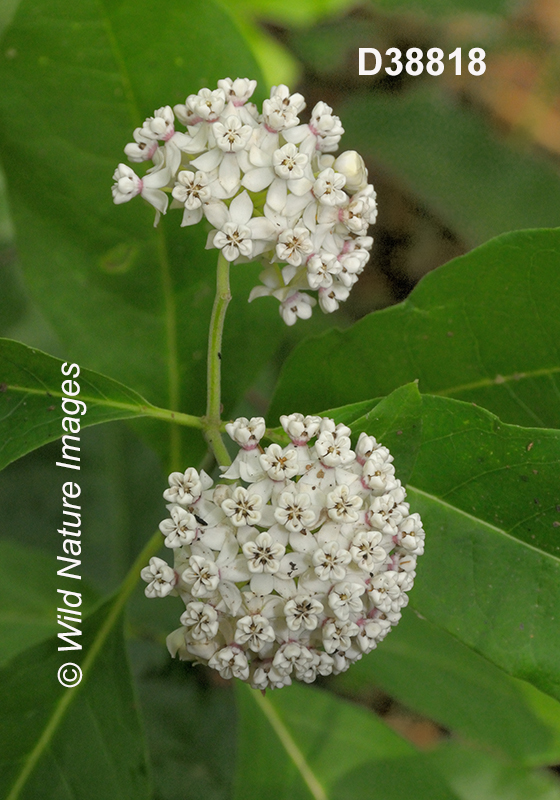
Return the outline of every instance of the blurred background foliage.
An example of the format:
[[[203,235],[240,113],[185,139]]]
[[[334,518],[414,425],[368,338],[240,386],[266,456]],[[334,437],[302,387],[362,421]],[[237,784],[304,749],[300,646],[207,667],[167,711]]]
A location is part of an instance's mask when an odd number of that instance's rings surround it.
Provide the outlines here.
[[[357,148],[365,157],[378,194],[379,211],[372,262],[347,304],[332,318],[315,317],[312,324],[275,334],[275,343],[247,369],[245,396],[236,399],[231,390],[228,409],[233,414],[266,413],[281,362],[301,336],[332,326],[346,327],[369,312],[402,301],[424,274],[494,236],[522,228],[557,227],[560,211],[560,4],[552,0],[374,0],[223,0],[223,5],[248,43],[267,84],[285,82],[305,95],[309,108],[320,99],[331,104],[346,128],[343,149]],[[418,620],[411,611],[376,655],[323,685],[361,705],[349,708],[349,724],[366,737],[377,737],[393,761],[362,774],[357,763],[352,786],[383,787],[383,798],[459,798],[473,800],[559,800],[560,726],[557,704],[527,684],[514,680],[440,630],[416,631]],[[234,728],[250,725],[250,715],[238,719],[232,688],[215,673],[169,661],[164,646],[165,632],[175,628],[176,603],[148,603],[139,588],[131,601],[127,636],[150,753],[157,800],[217,799],[279,796],[251,781],[251,769],[269,770],[270,753],[236,751]],[[160,491],[145,493],[145,485],[165,485],[163,455],[147,425],[113,424],[84,432],[83,447],[89,461],[84,502],[88,548],[83,567],[91,602],[117,587],[148,535],[161,517]],[[58,476],[52,473],[57,447],[50,444],[10,466],[0,477],[3,591],[9,600],[32,563],[35,584],[52,581],[52,567],[43,554],[59,552],[53,533],[59,522]],[[66,346],[38,299],[41,281],[25,279],[20,268],[5,180],[0,173],[0,333],[65,358]],[[442,76],[358,76],[358,47],[407,47],[485,48],[487,69],[483,78],[452,75],[449,67]],[[52,610],[42,597],[31,597],[15,621],[28,646],[55,632]],[[306,712],[308,742],[332,726],[336,711],[317,697],[314,713]],[[5,633],[4,661],[17,651],[13,615],[0,613],[0,629]],[[7,29],[19,2],[10,0],[0,6],[0,35]],[[128,268],[118,253],[104,268],[114,275]],[[333,798],[355,797],[333,778]],[[9,60],[18,56],[11,46],[3,46],[0,57]],[[298,719],[298,698],[283,712]],[[415,767],[418,750],[427,754],[420,774]],[[399,764],[414,780],[394,779]],[[407,741],[395,746],[392,730]],[[116,160],[119,152],[104,152],[105,159]],[[168,103],[164,85],[156,95]],[[262,734],[256,727],[244,743]],[[236,757],[241,771],[234,787]],[[376,729],[379,717],[390,727]],[[241,710],[251,701],[240,696]],[[200,88],[184,85],[183,94]],[[201,301],[207,314],[210,297]]]

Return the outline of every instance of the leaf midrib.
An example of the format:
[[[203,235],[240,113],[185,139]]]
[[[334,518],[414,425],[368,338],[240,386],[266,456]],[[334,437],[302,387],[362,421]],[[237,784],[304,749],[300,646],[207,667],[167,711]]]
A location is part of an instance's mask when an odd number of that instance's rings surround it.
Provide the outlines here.
[[[554,555],[510,534],[509,532],[485,520],[470,513],[455,505],[448,503],[441,498],[426,491],[409,484],[406,489],[417,493],[441,505],[450,510],[463,516],[479,525],[489,529],[524,547],[537,553],[542,557],[548,558],[560,565],[560,557]]]

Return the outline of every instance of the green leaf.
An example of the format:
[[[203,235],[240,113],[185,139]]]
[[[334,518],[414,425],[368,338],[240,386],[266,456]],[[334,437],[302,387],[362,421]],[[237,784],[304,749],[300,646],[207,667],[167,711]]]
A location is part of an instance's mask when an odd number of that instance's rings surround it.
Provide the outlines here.
[[[514,229],[552,227],[557,225],[556,209],[560,203],[560,179],[553,165],[541,157],[508,145],[469,109],[463,108],[449,96],[435,89],[423,89],[406,92],[398,97],[368,93],[353,95],[346,105],[338,110],[345,127],[344,147],[358,149],[365,157],[384,164],[400,182],[453,230],[473,246],[492,237]]]
[[[427,756],[427,760],[449,783],[462,800],[538,800],[560,800],[560,783],[556,777],[550,773],[531,771],[521,766],[503,763],[484,753],[472,751],[455,743],[439,748]]]
[[[414,711],[435,721],[466,739],[489,748],[492,753],[529,765],[545,765],[560,762],[560,704],[527,683],[514,679],[437,626],[407,611],[390,636],[372,653],[365,656],[349,670],[329,682],[330,688],[350,694],[360,701],[366,703],[373,687],[379,687]],[[420,560],[418,581],[422,581],[422,564]]]
[[[1,109],[5,123],[1,137],[21,260],[30,290],[62,341],[68,359],[118,379],[159,405],[198,414],[205,412],[206,341],[215,282],[216,252],[205,251],[206,233],[201,224],[192,229],[180,228],[180,212],[171,212],[154,231],[152,210],[139,201],[126,206],[114,206],[110,196],[111,176],[135,127],[158,106],[183,102],[187,95],[228,75],[260,77],[245,42],[225,12],[210,0],[202,6],[194,0],[171,0],[160,7],[146,0],[121,0],[107,4],[91,0],[72,5],[60,0],[22,0],[3,46],[17,52],[17,57],[0,61]],[[276,349],[284,326],[273,304],[245,302],[260,270],[259,264],[233,268],[232,285],[234,301],[230,306],[223,347],[224,399],[226,415]],[[161,426],[143,426],[144,434],[166,458],[171,447],[176,462],[183,462],[171,429],[162,437]],[[190,463],[196,463],[206,450],[200,435],[182,432],[190,450]],[[253,331],[266,329],[268,335],[255,337]]]
[[[422,400],[415,382],[397,389],[381,401],[370,411],[353,422],[353,430],[355,435],[361,432],[374,436],[390,450],[393,456],[397,474],[402,483],[406,485],[411,475],[421,441],[422,407]]]
[[[61,373],[61,360],[11,340],[0,338],[0,469],[29,452],[63,436],[62,419],[69,415],[78,420],[81,428],[118,419],[148,416],[170,422],[175,421],[195,427],[201,426],[199,418],[156,408],[134,391],[116,381],[87,369],[80,369],[79,374],[65,362],[65,373]],[[87,411],[82,415],[83,406],[70,403],[66,415],[60,400],[66,396],[61,385],[67,381],[70,392],[75,392],[77,382],[79,389],[76,399],[86,404]]]
[[[301,343],[288,359],[281,374],[269,415],[272,419],[294,404],[304,413],[385,395],[403,384],[419,378],[421,392],[450,396],[478,403],[498,414],[505,422],[560,428],[560,315],[560,230],[520,232],[504,235],[428,274],[403,303],[371,314],[344,331],[334,330]]]
[[[423,440],[407,490],[411,508],[420,512],[427,532],[426,554],[419,561],[417,579],[410,602],[424,617],[441,627],[515,677],[525,680],[560,700],[560,640],[557,634],[560,609],[560,538],[557,531],[560,520],[560,432],[506,425],[484,410],[447,398],[423,397]]]
[[[373,4],[387,11],[411,11],[427,13],[436,16],[444,16],[455,15],[460,12],[482,14],[507,14],[510,8],[509,0],[481,0],[372,0]]]
[[[267,795],[279,800],[357,800],[366,797],[375,800],[400,800],[411,797],[421,800],[457,800],[457,796],[428,767],[412,747],[389,729],[376,716],[362,708],[341,700],[330,693],[296,684],[264,696],[243,684],[237,684],[240,713],[240,738],[235,797],[247,800],[260,800]]]
[[[56,570],[60,565],[51,557],[35,549],[0,540],[0,663],[7,661],[20,652],[51,636],[58,630],[57,621],[57,607],[62,605],[61,595],[56,592],[61,586],[60,580],[56,575]],[[80,589],[82,596],[82,613],[88,613],[98,598],[86,583],[82,583]]]
[[[133,642],[131,651],[138,679],[138,693],[146,729],[146,736],[151,758],[155,796],[160,800],[231,800],[235,770],[237,721],[234,694],[230,686],[215,686],[212,671],[198,664],[194,669],[190,664],[170,659],[164,646],[160,644]]]
[[[0,793],[8,800],[23,800],[41,797],[63,800],[101,800],[109,797],[136,800],[151,797],[143,740],[133,694],[121,626],[114,627],[114,603],[109,601],[83,624],[82,652],[57,652],[57,639],[49,640],[26,651],[0,670],[3,693],[0,702],[0,738],[3,743],[0,776]],[[57,679],[58,668],[66,662],[78,663],[84,669],[82,683],[74,689],[62,688]],[[91,670],[91,656],[101,643],[95,668]]]

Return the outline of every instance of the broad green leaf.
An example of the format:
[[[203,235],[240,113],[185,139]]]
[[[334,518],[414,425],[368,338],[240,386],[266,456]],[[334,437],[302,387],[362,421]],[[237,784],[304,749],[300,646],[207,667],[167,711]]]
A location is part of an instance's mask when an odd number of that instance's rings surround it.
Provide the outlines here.
[[[355,435],[361,432],[374,436],[388,448],[393,456],[398,477],[405,486],[411,475],[421,441],[422,417],[422,400],[415,382],[397,389],[381,401],[370,411],[353,422],[353,430]]]
[[[344,331],[334,330],[301,343],[288,358],[275,393],[269,418],[274,418],[297,401],[297,408],[305,413],[388,394],[402,384],[418,379],[420,391],[473,401],[490,409],[508,423],[560,427],[560,315],[560,230],[518,232],[504,235],[428,274],[403,303],[369,315]],[[322,370],[313,369],[320,362]]]
[[[504,15],[508,13],[511,5],[509,0],[384,0],[372,0],[373,4],[386,11],[393,11],[414,12],[438,16],[447,16],[456,15],[462,12],[466,14],[497,14]]]
[[[0,663],[7,661],[20,652],[55,634],[59,629],[57,625],[57,607],[64,605],[57,590],[61,588],[61,580],[55,575],[60,563],[40,551],[5,541],[0,541]],[[97,599],[97,596],[84,581],[80,587],[82,598],[81,613],[89,613]]]
[[[419,560],[418,575],[410,602],[425,618],[441,627],[515,677],[525,680],[560,700],[560,640],[557,633],[560,604],[560,431],[508,426],[486,411],[451,399],[423,397],[422,443],[407,491],[411,508],[420,511],[427,534],[426,554]]]
[[[143,739],[133,694],[122,632],[112,617],[114,606],[111,601],[84,622],[81,651],[57,652],[57,639],[49,640],[26,651],[0,670],[3,692],[0,701],[0,739],[3,744],[0,759],[0,794],[7,800],[35,800],[40,797],[62,800],[104,800],[110,797],[125,800],[142,800],[151,797]],[[79,663],[84,673],[82,683],[74,689],[62,688],[57,679],[58,668],[66,662]],[[88,658],[100,644],[101,648],[94,663],[87,666]]]
[[[83,463],[77,481],[82,490],[81,501],[83,552],[81,568],[82,584],[87,583],[103,596],[116,589],[128,571],[134,558],[154,531],[164,515],[165,502],[161,493],[167,481],[155,454],[139,440],[125,423],[116,422],[84,430],[81,440]],[[43,552],[50,561],[52,574],[56,575],[56,556],[62,554],[62,535],[57,532],[62,526],[62,484],[68,480],[68,471],[54,466],[60,455],[60,443],[51,443],[8,466],[0,475],[1,534],[3,539],[19,546]]]
[[[356,148],[367,158],[383,163],[401,183],[453,230],[473,246],[505,232],[525,228],[554,227],[558,221],[556,209],[560,203],[560,178],[554,166],[541,157],[507,144],[469,109],[463,108],[449,96],[437,90],[424,88],[402,94],[397,98],[389,95],[355,94],[338,112],[345,126],[344,148]]]
[[[491,752],[528,765],[552,764],[560,761],[560,704],[527,683],[512,678],[449,634],[413,613],[405,612],[401,621],[388,638],[374,651],[329,683],[330,687],[350,695],[366,703],[373,687],[379,687],[411,709],[435,721],[466,739],[489,748]],[[422,581],[422,566],[420,562],[418,581]]]
[[[519,765],[507,764],[493,758],[487,754],[466,748],[455,743],[446,745],[427,755],[428,762],[447,780],[459,797],[464,800],[560,800],[560,781],[553,774],[542,771],[531,771]]]
[[[457,800],[457,796],[428,766],[419,754],[372,713],[323,691],[295,684],[264,696],[242,684],[236,686],[240,711],[240,738],[235,797],[244,800],[262,800],[266,795],[281,800],[354,800],[366,797],[372,800],[400,800],[411,797],[421,800]]]
[[[199,665],[195,667],[177,660],[171,660],[163,643],[133,642],[131,652],[137,677],[138,692],[151,759],[155,797],[159,800],[231,800],[235,770],[237,722],[234,693],[229,686],[214,686],[211,671]]]
[[[294,0],[241,0],[237,3],[232,0],[226,0],[228,6],[246,16],[258,19],[263,19],[292,26],[296,25],[311,24],[345,9],[353,4],[353,0]]]
[[[122,381],[158,405],[199,414],[204,412],[207,333],[214,291],[216,252],[205,251],[206,233],[202,226],[180,228],[180,212],[170,212],[157,229],[153,229],[153,210],[139,202],[116,207],[110,197],[111,176],[134,129],[159,106],[183,102],[187,95],[228,75],[259,77],[256,64],[230,18],[211,0],[202,6],[194,0],[171,0],[160,7],[146,0],[119,0],[108,5],[91,0],[72,5],[60,0],[22,0],[3,44],[17,55],[0,63],[0,110],[5,121],[1,138],[20,255],[29,288],[66,348],[66,358]],[[232,269],[233,301],[230,305],[223,348],[224,402],[227,413],[277,347],[283,324],[272,303],[246,303],[250,288],[256,283],[260,265],[243,265]],[[160,425],[142,427],[160,453],[168,456],[170,430],[163,437]],[[197,463],[205,449],[199,436],[185,434],[183,442],[189,444],[189,463]],[[267,336],[255,336],[253,331],[266,329]],[[175,446],[175,461],[183,461]]]
[[[87,369],[70,369],[70,364],[65,363],[65,373],[60,372],[63,361],[17,342],[0,338],[0,468],[48,442],[63,436],[62,421],[65,416],[72,416],[79,421],[81,428],[118,419],[148,416],[168,422],[176,420],[198,427],[201,423],[195,418],[154,407],[134,391],[116,381]],[[82,416],[83,406],[67,403],[68,415],[61,406],[62,398],[69,396],[62,389],[62,384],[68,382],[69,393],[74,393],[78,384],[79,392],[74,398],[86,404],[87,411]]]

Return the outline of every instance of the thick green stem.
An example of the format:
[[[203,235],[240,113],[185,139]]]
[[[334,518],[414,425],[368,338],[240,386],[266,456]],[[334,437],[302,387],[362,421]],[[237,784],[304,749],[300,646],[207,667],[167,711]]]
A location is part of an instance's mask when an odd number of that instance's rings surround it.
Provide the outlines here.
[[[221,424],[221,354],[223,331],[226,312],[231,298],[229,279],[229,263],[220,252],[217,265],[217,275],[216,294],[211,317],[209,337],[207,371],[207,402],[205,432],[206,438],[217,460],[220,465],[229,465],[231,461],[220,432]]]

